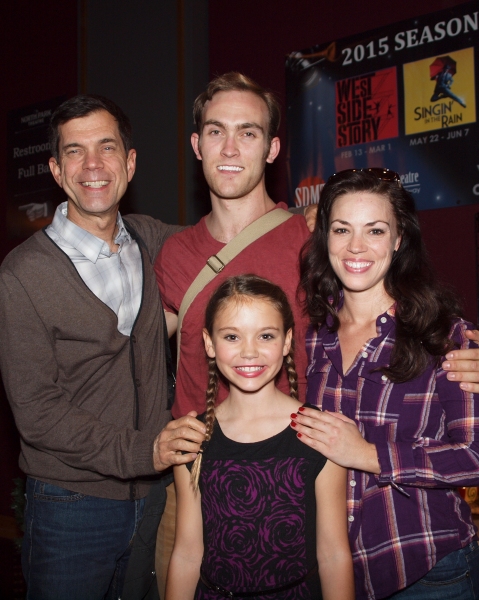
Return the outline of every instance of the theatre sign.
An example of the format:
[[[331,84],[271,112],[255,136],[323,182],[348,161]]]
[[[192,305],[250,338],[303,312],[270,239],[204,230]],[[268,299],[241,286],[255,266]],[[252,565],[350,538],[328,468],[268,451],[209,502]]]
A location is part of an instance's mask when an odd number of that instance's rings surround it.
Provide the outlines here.
[[[8,112],[7,128],[7,230],[10,238],[24,238],[51,222],[56,206],[65,199],[64,194],[55,182],[50,172],[48,162],[51,155],[48,140],[48,128],[52,111],[66,98],[60,97]]]
[[[478,3],[474,1],[452,8],[323,45],[292,52],[286,59],[289,180],[289,201],[291,205],[306,205],[317,201],[322,186],[330,174],[347,168],[386,167],[399,172],[403,184],[414,196],[419,210],[479,202],[479,172],[477,155],[479,136],[476,112],[479,67],[478,52],[479,18]]]

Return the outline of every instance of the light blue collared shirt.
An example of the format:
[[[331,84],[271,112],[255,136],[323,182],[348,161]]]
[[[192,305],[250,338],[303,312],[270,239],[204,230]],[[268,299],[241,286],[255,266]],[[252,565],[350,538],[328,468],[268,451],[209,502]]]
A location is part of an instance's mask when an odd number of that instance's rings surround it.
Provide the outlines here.
[[[118,212],[117,221],[118,233],[114,242],[119,245],[117,252],[112,252],[106,242],[78,226],[67,218],[67,201],[57,207],[52,223],[47,227],[46,232],[49,236],[71,260],[83,281],[96,296],[114,311],[118,318],[118,330],[125,335],[130,335],[141,303],[142,287],[142,262],[139,248],[126,229],[120,214]]]

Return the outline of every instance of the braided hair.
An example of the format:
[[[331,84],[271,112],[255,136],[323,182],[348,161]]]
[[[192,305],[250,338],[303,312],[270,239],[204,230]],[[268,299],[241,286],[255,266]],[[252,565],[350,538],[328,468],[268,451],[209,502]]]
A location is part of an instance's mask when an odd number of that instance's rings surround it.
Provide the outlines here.
[[[205,329],[211,337],[213,332],[214,323],[218,313],[232,298],[239,301],[243,298],[250,298],[264,300],[270,303],[281,315],[285,334],[289,329],[294,330],[294,316],[285,292],[278,286],[263,278],[252,274],[247,274],[228,278],[218,287],[211,297],[206,309],[205,322]],[[206,392],[206,415],[205,420],[206,430],[205,439],[194,463],[191,472],[191,479],[194,489],[198,488],[202,457],[212,436],[215,420],[215,407],[219,384],[220,375],[214,358],[208,358],[208,384]],[[292,398],[298,400],[298,380],[294,359],[294,340],[292,340],[289,352],[284,358],[284,364],[286,368],[290,387],[290,394]]]

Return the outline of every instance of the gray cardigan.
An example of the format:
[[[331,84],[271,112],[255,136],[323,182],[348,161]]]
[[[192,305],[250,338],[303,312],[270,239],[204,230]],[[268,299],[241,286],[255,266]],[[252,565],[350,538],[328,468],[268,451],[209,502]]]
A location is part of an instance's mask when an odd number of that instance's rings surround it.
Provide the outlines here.
[[[141,306],[130,337],[118,333],[116,314],[97,298],[83,282],[70,260],[43,231],[38,232],[11,252],[0,267],[0,369],[21,439],[20,467],[28,475],[80,493],[113,499],[132,499],[145,497],[149,487],[148,478],[155,474],[152,461],[153,440],[171,418],[167,407],[167,384],[165,358],[165,333],[161,302],[152,265],[164,241],[179,229],[145,216],[130,215],[123,220],[140,245],[143,267],[143,289]]]

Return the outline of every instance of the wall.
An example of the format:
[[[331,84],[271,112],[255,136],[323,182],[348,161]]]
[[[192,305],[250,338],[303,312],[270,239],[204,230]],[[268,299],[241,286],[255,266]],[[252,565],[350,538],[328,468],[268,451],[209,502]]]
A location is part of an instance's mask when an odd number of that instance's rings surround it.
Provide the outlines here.
[[[2,26],[2,83],[2,93],[0,97],[0,139],[4,141],[0,145],[0,262],[5,255],[18,241],[8,240],[5,221],[6,173],[6,155],[7,115],[9,111],[63,95],[74,95],[77,91],[77,3],[52,0],[46,3],[37,3],[26,0],[18,0],[8,4],[8,9],[2,8],[4,14],[0,15]]]
[[[219,0],[210,0],[209,20],[210,58],[210,76],[214,76],[232,70],[242,71],[270,89],[276,92],[284,107],[285,91],[284,60],[289,52],[324,43],[396,22],[461,4],[461,0],[405,0],[395,3],[390,2],[338,0],[327,2],[323,0],[280,1],[274,0],[238,0],[234,6],[234,15],[230,4]],[[479,210],[477,205],[420,212],[422,227],[427,246],[439,275],[454,286],[464,299],[467,317],[476,322],[477,310],[474,216]],[[267,170],[267,183],[269,192],[276,201],[285,200],[287,186],[285,152],[281,152],[273,166]],[[285,142],[284,117],[280,132],[281,141]]]
[[[63,2],[51,0],[44,6],[24,0],[18,1],[0,9],[3,28],[2,47],[2,82],[9,82],[2,87],[0,102],[0,135],[6,140],[8,111],[60,96],[70,97],[80,91],[104,94],[118,102],[131,118],[134,132],[134,142],[138,152],[137,172],[122,204],[122,211],[144,212],[168,222],[196,222],[207,209],[207,204],[196,201],[202,180],[189,141],[192,128],[191,108],[194,99],[208,81],[208,0],[163,0],[159,3],[142,0],[133,5],[125,0],[94,2],[90,0]],[[0,261],[20,240],[8,240],[5,221],[6,175],[6,143],[0,147]],[[179,72],[178,51],[184,52],[183,67]],[[179,76],[182,80],[183,98],[178,98]],[[179,215],[179,195],[184,209]],[[184,131],[180,142],[178,134],[180,128]],[[182,35],[181,45],[177,37],[180,31]]]
[[[146,212],[169,222],[177,222],[177,187],[178,173],[177,162],[178,148],[176,131],[177,119],[177,103],[176,10],[174,1],[130,3],[112,0],[98,1],[86,0],[83,20],[86,24],[84,60],[82,66],[82,91],[104,95],[115,100],[130,118],[133,128],[133,145],[138,153],[136,174],[122,202],[121,212]],[[171,203],[161,203],[164,196],[176,199]],[[166,88],[175,93],[161,93]]]
[[[145,213],[170,223],[196,222],[199,217],[194,197],[196,189],[194,185],[195,161],[188,141],[191,130],[191,108],[193,100],[205,85],[208,77],[207,0],[163,0],[159,2],[141,1],[134,3],[124,0],[83,0],[83,20],[85,27],[81,74],[82,92],[101,94],[114,99],[132,120],[134,145],[137,151],[137,171],[122,203],[121,212]]]
[[[1,15],[3,43],[2,79],[4,83],[0,97],[0,139],[5,140],[0,146],[0,261],[17,242],[7,238],[5,221],[6,173],[6,154],[7,114],[11,110],[65,94],[72,95],[77,92],[77,2],[63,2],[59,0],[51,0],[47,3],[33,3],[26,0],[18,0],[8,5],[8,11]],[[18,452],[18,442],[12,416],[4,397],[0,382],[0,456],[2,456],[2,476],[0,480],[0,514],[7,514],[11,501],[9,496],[12,479],[19,473],[16,463]],[[15,456],[15,460],[9,460],[10,456]]]

